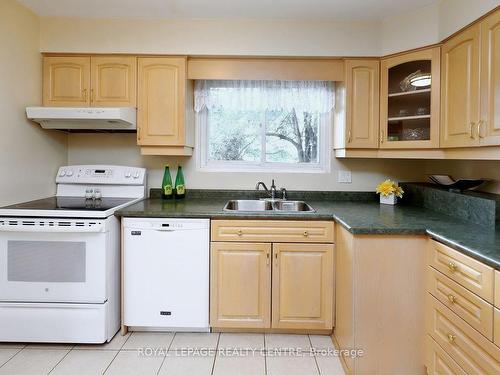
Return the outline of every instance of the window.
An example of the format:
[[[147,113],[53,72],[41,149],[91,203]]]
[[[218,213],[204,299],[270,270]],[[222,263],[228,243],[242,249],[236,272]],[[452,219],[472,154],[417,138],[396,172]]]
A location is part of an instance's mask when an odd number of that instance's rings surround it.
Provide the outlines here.
[[[198,164],[201,169],[223,171],[239,170],[243,171],[308,172],[327,172],[329,168],[330,130],[332,123],[331,111],[334,104],[333,83],[324,81],[196,81],[195,90],[195,106],[198,135]]]

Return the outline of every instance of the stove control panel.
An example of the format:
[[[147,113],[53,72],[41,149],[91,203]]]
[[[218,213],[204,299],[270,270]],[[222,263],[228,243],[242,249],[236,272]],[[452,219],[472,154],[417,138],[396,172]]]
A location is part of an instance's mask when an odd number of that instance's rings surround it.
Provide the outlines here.
[[[145,185],[146,170],[143,168],[120,166],[92,165],[76,165],[74,166],[66,166],[60,167],[56,179],[56,183],[69,184],[98,184],[121,185]]]

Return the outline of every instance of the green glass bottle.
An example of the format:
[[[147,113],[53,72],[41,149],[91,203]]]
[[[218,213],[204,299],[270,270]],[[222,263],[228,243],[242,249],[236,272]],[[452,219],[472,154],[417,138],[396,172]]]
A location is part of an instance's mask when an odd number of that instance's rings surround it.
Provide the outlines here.
[[[184,178],[181,165],[180,167],[179,165],[177,172],[175,183],[175,190],[174,188],[175,194],[175,198],[177,199],[181,199],[185,198],[186,189],[185,186]]]
[[[162,199],[172,199],[173,197],[173,192],[172,181],[170,172],[169,167],[169,165],[166,165],[165,167],[163,179],[162,184]]]

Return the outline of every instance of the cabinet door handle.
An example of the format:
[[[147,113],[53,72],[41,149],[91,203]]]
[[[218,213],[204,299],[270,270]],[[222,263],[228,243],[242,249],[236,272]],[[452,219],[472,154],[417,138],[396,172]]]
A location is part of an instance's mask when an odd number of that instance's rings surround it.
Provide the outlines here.
[[[242,230],[240,229],[241,230],[237,230],[237,235],[241,237],[243,234]]]
[[[472,139],[476,139],[474,133],[474,129],[473,129],[475,124],[476,123],[471,121],[470,124],[470,138]]]
[[[454,295],[450,294],[447,297],[450,302],[450,303],[454,304],[456,301],[456,297]]]
[[[275,266],[278,266],[278,253],[276,253],[278,252],[274,253],[275,259],[275,263],[274,261]]]
[[[308,237],[309,235],[308,231],[304,231],[303,234],[304,237]]]
[[[382,129],[380,132],[380,143],[384,143],[384,132]]]
[[[477,124],[477,131],[479,138],[484,138],[486,137],[482,136],[481,129],[482,131],[482,125],[487,123],[485,122],[487,121],[480,120]]]
[[[447,336],[449,343],[454,343],[456,338],[456,336],[450,333],[449,332]]]
[[[351,143],[352,139],[352,132],[350,128],[348,131],[348,135],[347,142],[350,143]]]
[[[455,272],[456,271],[458,267],[454,262],[450,262],[448,265],[448,267],[451,272]]]
[[[91,98],[91,102],[94,102],[95,98],[94,91],[94,89],[92,89],[90,90]]]
[[[268,251],[266,254],[266,265],[269,266],[270,264],[270,254]]]
[[[87,89],[83,89],[82,92],[84,102],[85,101],[87,100]]]

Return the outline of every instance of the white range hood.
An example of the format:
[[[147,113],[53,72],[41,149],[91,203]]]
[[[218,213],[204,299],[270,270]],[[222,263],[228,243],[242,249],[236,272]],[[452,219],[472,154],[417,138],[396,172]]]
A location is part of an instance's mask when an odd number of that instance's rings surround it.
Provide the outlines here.
[[[136,130],[136,109],[131,107],[109,108],[93,108],[47,107],[26,107],[26,113],[28,118],[38,123],[45,129],[78,130]]]

